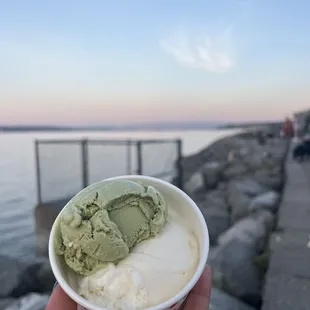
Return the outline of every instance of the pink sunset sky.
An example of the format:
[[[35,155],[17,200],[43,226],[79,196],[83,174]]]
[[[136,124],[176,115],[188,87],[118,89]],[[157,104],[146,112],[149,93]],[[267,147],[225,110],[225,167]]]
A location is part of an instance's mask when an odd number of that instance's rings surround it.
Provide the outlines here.
[[[310,22],[303,12],[307,11],[305,2],[253,1],[249,0],[239,1],[222,0],[216,1],[145,1],[133,0],[130,5],[124,0],[105,2],[96,0],[89,2],[78,0],[74,2],[65,1],[45,2],[30,0],[14,5],[15,1],[8,1],[0,5],[0,124],[101,125],[107,124],[167,121],[241,121],[282,119],[296,111],[310,108],[310,45],[309,36]]]
[[[1,101],[2,108],[0,118],[0,124],[45,124],[94,125],[120,123],[168,121],[238,121],[261,120],[274,120],[283,118],[291,115],[293,111],[309,108],[309,93],[298,88],[294,89],[283,86],[282,89],[243,91],[232,90],[224,92],[217,92],[205,94],[189,94],[185,92],[174,95],[168,93],[162,94],[144,94],[128,94],[124,95],[114,94],[107,96],[98,94],[97,98],[81,90],[72,94],[58,94],[54,92],[47,94],[14,94],[2,96]]]

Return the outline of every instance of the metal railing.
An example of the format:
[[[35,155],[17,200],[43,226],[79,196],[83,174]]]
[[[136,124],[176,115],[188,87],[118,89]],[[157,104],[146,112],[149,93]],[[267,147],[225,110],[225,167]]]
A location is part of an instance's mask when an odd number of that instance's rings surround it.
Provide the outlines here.
[[[103,139],[103,140],[89,139],[77,140],[35,140],[37,196],[38,203],[44,203],[66,199],[73,196],[77,192],[90,184],[109,177],[127,174],[132,174],[147,175],[164,179],[168,181],[174,181],[179,188],[183,188],[182,153],[182,143],[181,139],[139,140],[132,139],[120,140]]]

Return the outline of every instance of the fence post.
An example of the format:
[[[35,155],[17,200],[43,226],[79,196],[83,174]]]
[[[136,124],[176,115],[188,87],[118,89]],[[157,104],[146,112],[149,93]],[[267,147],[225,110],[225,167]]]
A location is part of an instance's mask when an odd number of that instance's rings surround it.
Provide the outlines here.
[[[132,174],[131,159],[131,147],[132,143],[131,143],[132,141],[131,140],[127,140],[127,173],[128,175]]]
[[[37,203],[40,204],[41,204],[42,200],[41,189],[41,181],[40,166],[39,149],[39,141],[37,140],[35,140],[35,159],[36,163],[35,164],[36,170],[36,174],[37,192]]]
[[[83,188],[87,187],[88,185],[88,143],[87,139],[82,139],[84,140],[81,140],[82,162],[82,182]]]
[[[138,141],[137,142],[137,173],[138,175],[142,175],[143,170],[142,167],[142,141],[140,140]]]
[[[179,139],[177,141],[177,162],[178,180],[178,186],[182,191],[183,189],[183,183],[184,179],[183,172],[182,153],[182,141],[183,140]]]

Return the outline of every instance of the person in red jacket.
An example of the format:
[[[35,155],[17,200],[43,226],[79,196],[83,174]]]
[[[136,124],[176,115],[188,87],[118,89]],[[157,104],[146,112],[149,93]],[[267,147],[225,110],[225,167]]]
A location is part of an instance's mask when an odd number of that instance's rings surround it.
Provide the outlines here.
[[[282,128],[282,130],[284,137],[293,137],[294,135],[294,130],[293,123],[291,119],[287,117],[284,122]]]

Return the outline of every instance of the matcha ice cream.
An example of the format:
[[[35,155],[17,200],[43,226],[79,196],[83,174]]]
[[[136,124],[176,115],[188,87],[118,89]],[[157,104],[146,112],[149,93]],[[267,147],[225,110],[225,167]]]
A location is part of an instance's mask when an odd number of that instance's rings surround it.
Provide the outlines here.
[[[162,195],[152,186],[145,187],[135,182],[127,180],[118,180],[104,185],[96,184],[84,189],[73,198],[64,209],[61,215],[59,225],[59,234],[55,241],[56,254],[63,255],[68,266],[81,275],[89,275],[105,267],[110,262],[116,263],[127,256],[132,248],[141,241],[157,235],[162,229],[166,221],[168,210]]]

